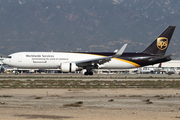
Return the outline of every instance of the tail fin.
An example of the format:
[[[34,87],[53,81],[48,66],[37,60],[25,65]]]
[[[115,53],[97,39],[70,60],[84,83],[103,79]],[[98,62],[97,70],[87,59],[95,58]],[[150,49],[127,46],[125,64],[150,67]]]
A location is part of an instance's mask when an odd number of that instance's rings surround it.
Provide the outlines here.
[[[159,68],[161,68],[162,64],[163,63],[159,63],[158,69]]]
[[[164,55],[167,49],[170,42],[172,36],[175,29],[175,26],[169,26],[155,41],[142,52],[143,53],[153,54],[160,55]]]

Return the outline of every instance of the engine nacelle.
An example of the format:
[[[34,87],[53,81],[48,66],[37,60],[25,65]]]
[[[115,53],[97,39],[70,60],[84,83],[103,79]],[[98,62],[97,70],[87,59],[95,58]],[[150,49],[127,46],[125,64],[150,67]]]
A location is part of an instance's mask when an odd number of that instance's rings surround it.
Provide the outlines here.
[[[62,72],[75,72],[78,67],[77,67],[75,63],[61,63],[60,68]]]

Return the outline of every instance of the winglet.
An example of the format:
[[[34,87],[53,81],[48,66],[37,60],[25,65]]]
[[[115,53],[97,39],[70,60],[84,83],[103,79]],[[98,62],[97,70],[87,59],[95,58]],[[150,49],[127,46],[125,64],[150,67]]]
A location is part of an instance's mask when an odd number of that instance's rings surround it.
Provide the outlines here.
[[[113,58],[118,57],[122,55],[127,45],[128,44],[124,44],[122,47],[116,54],[112,56]]]

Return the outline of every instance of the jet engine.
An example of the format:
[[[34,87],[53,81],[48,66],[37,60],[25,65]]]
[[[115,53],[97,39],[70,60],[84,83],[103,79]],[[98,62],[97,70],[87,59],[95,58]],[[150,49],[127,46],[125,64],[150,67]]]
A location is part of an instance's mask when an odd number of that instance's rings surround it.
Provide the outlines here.
[[[61,63],[60,68],[62,72],[75,72],[78,67],[77,67],[75,63]]]

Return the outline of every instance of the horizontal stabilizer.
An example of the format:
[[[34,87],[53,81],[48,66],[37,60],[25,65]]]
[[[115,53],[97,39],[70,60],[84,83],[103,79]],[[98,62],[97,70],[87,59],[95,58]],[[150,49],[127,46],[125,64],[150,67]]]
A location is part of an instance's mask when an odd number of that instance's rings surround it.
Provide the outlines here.
[[[168,58],[167,59],[167,60],[171,60],[171,58],[169,57],[176,55],[174,54],[169,54],[171,55],[167,55],[162,57],[157,57],[153,59],[148,60],[152,62],[164,59]]]

